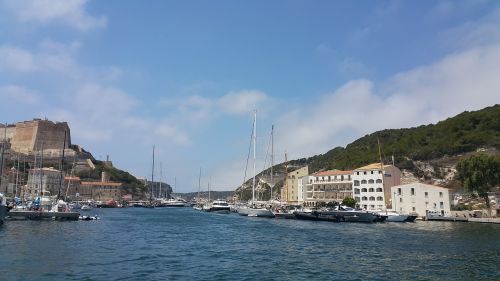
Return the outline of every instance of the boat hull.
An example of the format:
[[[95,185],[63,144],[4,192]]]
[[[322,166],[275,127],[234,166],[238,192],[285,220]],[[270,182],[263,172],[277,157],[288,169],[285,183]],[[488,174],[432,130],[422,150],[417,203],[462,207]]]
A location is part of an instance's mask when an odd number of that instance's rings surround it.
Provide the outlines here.
[[[262,208],[239,208],[238,210],[238,214],[243,216],[258,217],[267,217],[272,218],[275,216],[274,215],[270,210]]]
[[[349,211],[315,211],[311,212],[294,212],[296,219],[301,219],[321,221],[342,222],[357,222],[370,223],[383,220],[383,218],[372,213],[367,212]]]
[[[3,224],[5,216],[6,216],[7,212],[7,206],[1,205],[0,206],[0,225]]]

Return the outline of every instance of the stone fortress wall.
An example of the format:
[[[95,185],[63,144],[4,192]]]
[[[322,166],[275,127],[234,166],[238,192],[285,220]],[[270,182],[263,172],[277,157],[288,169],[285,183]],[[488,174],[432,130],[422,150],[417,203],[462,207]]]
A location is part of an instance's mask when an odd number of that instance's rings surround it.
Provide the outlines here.
[[[19,122],[14,125],[7,125],[7,139],[10,143],[11,150],[18,153],[29,154],[42,149],[44,150],[44,156],[46,153],[59,155],[64,143],[64,136],[66,131],[66,140],[65,149],[69,149],[71,146],[70,130],[67,122],[53,122],[48,120],[34,119],[31,121],[27,121]],[[1,129],[5,130],[5,126],[1,126],[0,129],[1,140],[3,140],[3,135]]]

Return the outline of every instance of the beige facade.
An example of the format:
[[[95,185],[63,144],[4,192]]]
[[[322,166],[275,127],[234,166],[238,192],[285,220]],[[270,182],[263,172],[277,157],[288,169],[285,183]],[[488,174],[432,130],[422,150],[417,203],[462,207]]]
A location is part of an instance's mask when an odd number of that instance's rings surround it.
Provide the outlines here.
[[[281,191],[281,200],[290,204],[299,204],[299,179],[308,175],[308,166],[295,170],[287,174],[285,183]]]
[[[104,201],[113,200],[118,201],[122,199],[122,184],[115,182],[81,182],[81,189],[90,191],[91,200],[92,199],[96,201]],[[87,192],[86,196],[90,195],[89,194]]]
[[[305,185],[304,196],[304,206],[316,206],[335,202],[340,203],[347,197],[353,197],[352,192],[352,171],[331,170],[329,171],[324,171],[313,174],[308,178],[309,182]]]
[[[78,177],[65,177],[65,185],[67,189],[67,197],[69,201],[86,200],[104,201],[113,200],[118,201],[122,199],[122,184],[117,182],[110,182],[107,174],[103,174],[101,181],[83,181]]]

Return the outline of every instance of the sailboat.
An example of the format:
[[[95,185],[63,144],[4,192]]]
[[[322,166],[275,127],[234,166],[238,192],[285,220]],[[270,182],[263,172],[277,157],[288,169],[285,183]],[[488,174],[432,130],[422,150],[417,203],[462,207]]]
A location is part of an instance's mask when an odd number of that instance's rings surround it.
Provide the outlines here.
[[[256,177],[255,179],[256,173],[256,140],[257,112],[255,109],[254,113],[253,134],[252,133],[253,139],[253,171],[254,177],[253,175],[252,192],[252,197],[251,206],[243,206],[238,209],[238,213],[243,216],[260,217],[269,217],[271,218],[275,216],[271,211],[265,208],[260,208],[255,205],[255,191]]]

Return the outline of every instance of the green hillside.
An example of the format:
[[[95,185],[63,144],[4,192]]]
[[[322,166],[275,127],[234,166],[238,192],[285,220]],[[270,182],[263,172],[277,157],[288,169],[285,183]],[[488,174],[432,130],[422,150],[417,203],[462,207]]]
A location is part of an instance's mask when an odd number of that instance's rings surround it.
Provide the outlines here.
[[[379,161],[378,140],[380,140],[382,159],[385,163],[391,163],[394,156],[396,166],[402,169],[406,169],[418,174],[418,168],[414,166],[414,161],[428,161],[445,156],[452,156],[475,151],[480,148],[488,147],[500,150],[500,105],[495,105],[478,111],[464,112],[458,115],[435,124],[424,125],[412,128],[382,130],[365,136],[349,144],[345,148],[337,147],[325,153],[308,158],[293,160],[286,163],[290,166],[297,167],[308,165],[310,174],[322,170],[336,169],[349,170],[371,163]],[[284,163],[275,166],[275,171],[284,172]],[[248,193],[239,188],[235,192],[246,198]],[[269,174],[267,170],[260,174]]]

